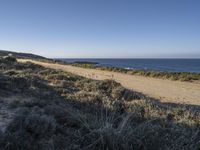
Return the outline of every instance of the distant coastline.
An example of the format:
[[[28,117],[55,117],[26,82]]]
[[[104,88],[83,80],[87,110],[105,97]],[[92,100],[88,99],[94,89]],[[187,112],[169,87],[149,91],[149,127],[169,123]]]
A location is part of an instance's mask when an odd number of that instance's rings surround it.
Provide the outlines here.
[[[130,60],[124,59],[60,59],[55,62],[60,63],[64,63],[69,64],[73,66],[90,69],[104,70],[109,71],[122,73],[132,75],[136,75],[155,78],[174,80],[184,81],[195,82],[200,80],[200,59],[186,59],[188,60],[182,59],[155,59],[128,59]],[[123,66],[124,61],[128,64],[132,63],[134,65],[139,65],[141,66],[135,67],[131,67],[124,65]],[[144,67],[145,65],[149,65],[151,67]],[[138,63],[137,60],[141,64],[136,64]],[[152,67],[157,67],[156,69]],[[151,62],[149,61],[153,61],[153,63]]]
[[[119,58],[115,59],[111,58],[112,59],[100,59],[84,58],[86,59],[75,58],[71,59],[67,58],[66,58],[57,59],[64,61],[68,63],[72,63],[89,64],[93,64],[97,66],[106,67],[113,67],[122,69],[133,70],[152,71],[171,72],[183,72],[196,73],[200,73],[200,59],[179,59],[181,58],[176,59],[172,58],[162,59],[155,58],[157,59],[150,58],[144,59],[145,58],[131,59],[123,59]]]

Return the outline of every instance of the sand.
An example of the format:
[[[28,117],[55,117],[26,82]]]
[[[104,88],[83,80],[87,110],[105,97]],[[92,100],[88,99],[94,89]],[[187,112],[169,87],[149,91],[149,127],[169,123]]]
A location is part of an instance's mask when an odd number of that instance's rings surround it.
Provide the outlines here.
[[[189,82],[173,81],[169,80],[159,79],[148,77],[139,76],[113,72],[94,69],[87,69],[73,66],[69,65],[65,65],[48,63],[36,61],[25,59],[18,59],[19,62],[25,62],[29,61],[36,64],[42,65],[42,66],[54,69],[60,69],[64,71],[70,72],[74,74],[93,79],[100,80],[111,79],[116,81],[120,83],[126,88],[136,91],[140,92],[150,97],[152,97],[158,99],[162,102],[179,103],[183,104],[187,104],[200,105],[200,84],[198,83]]]

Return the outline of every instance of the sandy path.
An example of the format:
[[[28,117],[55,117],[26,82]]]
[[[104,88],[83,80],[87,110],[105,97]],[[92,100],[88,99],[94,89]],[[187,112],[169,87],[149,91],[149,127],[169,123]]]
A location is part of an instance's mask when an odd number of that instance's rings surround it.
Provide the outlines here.
[[[112,79],[120,83],[125,87],[136,91],[144,93],[146,95],[159,99],[163,102],[182,103],[184,103],[198,105],[200,104],[200,84],[198,83],[183,82],[177,81],[172,81],[168,80],[158,79],[147,77],[131,75],[113,72],[92,69],[88,69],[76,67],[69,65],[53,64],[36,61],[30,60],[25,60],[21,59],[17,61],[23,62],[30,61],[36,64],[55,69],[60,69],[64,71],[70,72],[78,75],[93,79],[101,80],[108,79]]]

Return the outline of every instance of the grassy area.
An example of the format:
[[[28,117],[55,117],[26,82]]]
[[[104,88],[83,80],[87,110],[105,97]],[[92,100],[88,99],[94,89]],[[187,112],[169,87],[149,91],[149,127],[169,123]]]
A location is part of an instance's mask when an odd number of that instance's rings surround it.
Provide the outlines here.
[[[72,63],[73,66],[85,68],[94,69],[96,68],[96,64],[90,63]]]
[[[9,120],[5,129],[0,132],[0,149],[5,150],[63,150],[68,149],[76,150],[80,149],[91,150],[91,149],[98,150],[104,149],[109,150],[175,150],[198,150],[200,147],[200,138],[199,133],[200,121],[200,107],[187,105],[175,104],[165,104],[153,99],[147,97],[140,93],[126,89],[119,84],[112,80],[100,81],[92,80],[61,71],[45,68],[41,66],[30,63],[20,64],[15,59],[5,58],[0,60],[0,111],[2,109],[10,114],[3,117],[4,121]]]

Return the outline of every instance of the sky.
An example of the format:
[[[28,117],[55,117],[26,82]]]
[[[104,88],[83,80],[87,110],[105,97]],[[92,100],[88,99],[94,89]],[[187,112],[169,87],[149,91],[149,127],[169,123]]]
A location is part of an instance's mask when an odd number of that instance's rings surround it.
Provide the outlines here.
[[[52,58],[172,58],[200,58],[200,0],[0,0],[0,49],[37,54]]]

